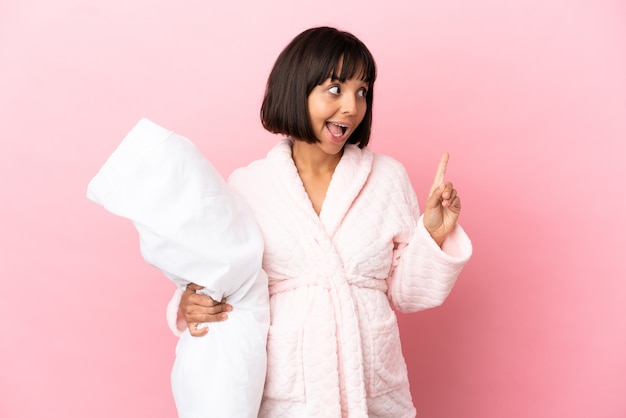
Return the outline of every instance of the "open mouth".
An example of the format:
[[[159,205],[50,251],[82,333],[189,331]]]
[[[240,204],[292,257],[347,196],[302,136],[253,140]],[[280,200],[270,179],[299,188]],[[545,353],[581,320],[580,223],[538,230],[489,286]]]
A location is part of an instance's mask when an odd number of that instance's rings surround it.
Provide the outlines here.
[[[348,129],[349,128],[345,125],[333,122],[327,122],[326,124],[327,128],[334,137],[339,138],[343,136],[344,136]]]

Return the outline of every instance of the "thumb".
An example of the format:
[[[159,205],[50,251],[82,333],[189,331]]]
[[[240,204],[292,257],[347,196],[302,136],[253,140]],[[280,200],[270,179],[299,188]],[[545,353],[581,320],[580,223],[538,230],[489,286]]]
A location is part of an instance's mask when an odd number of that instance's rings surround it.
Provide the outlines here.
[[[206,335],[208,332],[208,326],[199,327],[199,323],[190,323],[188,326],[189,331],[192,336],[197,337]]]
[[[196,284],[194,283],[189,283],[186,288],[189,290],[195,291],[203,289],[205,287]]]
[[[429,196],[426,202],[425,209],[430,209],[437,208],[440,204],[442,200],[442,195],[445,188],[445,184],[441,184],[440,186],[434,187],[430,190]]]

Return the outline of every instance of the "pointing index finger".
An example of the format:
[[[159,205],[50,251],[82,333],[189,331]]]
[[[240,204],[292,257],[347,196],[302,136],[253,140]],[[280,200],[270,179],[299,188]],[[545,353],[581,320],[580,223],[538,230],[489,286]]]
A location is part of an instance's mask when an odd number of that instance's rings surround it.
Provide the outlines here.
[[[431,193],[444,182],[445,175],[447,166],[449,159],[449,152],[444,152],[439,163],[433,183],[431,189]]]
[[[439,163],[435,177],[434,181],[434,185],[437,187],[443,183],[447,166],[449,159],[449,154],[448,152],[444,152]]]

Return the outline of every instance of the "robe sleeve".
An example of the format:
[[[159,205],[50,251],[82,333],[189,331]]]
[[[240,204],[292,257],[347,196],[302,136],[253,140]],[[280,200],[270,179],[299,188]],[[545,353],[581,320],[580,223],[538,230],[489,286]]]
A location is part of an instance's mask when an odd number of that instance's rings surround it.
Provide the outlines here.
[[[388,297],[399,312],[416,312],[441,305],[446,299],[453,287],[460,272],[469,259],[472,253],[472,245],[469,238],[461,226],[457,224],[454,230],[448,235],[441,248],[436,243],[425,228],[422,215],[420,215],[417,200],[406,171],[402,166],[398,177],[398,185],[402,190],[400,194],[404,198],[399,203],[405,229],[396,235],[392,272],[388,280]]]
[[[183,290],[177,287],[171,299],[168,303],[166,310],[166,318],[167,324],[169,328],[175,336],[180,337],[183,333],[186,328],[187,324],[184,318],[178,315],[179,307],[183,292]]]

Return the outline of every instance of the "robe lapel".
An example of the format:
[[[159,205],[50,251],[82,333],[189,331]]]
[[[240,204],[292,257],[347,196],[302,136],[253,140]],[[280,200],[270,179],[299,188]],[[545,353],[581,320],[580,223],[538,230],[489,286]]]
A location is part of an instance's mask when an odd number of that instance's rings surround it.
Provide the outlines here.
[[[332,237],[367,181],[372,168],[373,156],[369,149],[360,149],[355,145],[346,145],[343,155],[333,174],[319,217],[315,212],[308,195],[299,176],[291,155],[291,140],[286,139],[280,142],[268,155],[274,167],[275,181],[281,195],[290,203],[296,206],[307,219],[307,223],[312,223],[323,229],[328,237]]]
[[[291,149],[291,139],[285,139],[275,146],[268,154],[268,160],[272,163],[273,174],[274,178],[272,180],[276,188],[277,196],[281,199],[286,208],[294,208],[294,210],[289,210],[286,214],[294,219],[298,227],[312,235],[316,242],[321,242],[327,239],[326,234],[319,218],[313,207],[309,197],[300,178],[292,158]]]
[[[342,409],[342,417],[367,417],[366,392],[363,375],[361,340],[358,321],[358,316],[350,287],[348,283],[341,258],[332,241],[332,237],[365,184],[371,171],[373,156],[369,150],[361,150],[354,146],[347,146],[341,159],[334,172],[319,217],[315,212],[303,185],[291,156],[291,143],[285,140],[272,149],[268,156],[273,168],[273,181],[282,204],[297,208],[297,210],[289,210],[287,216],[297,217],[298,228],[302,228],[303,245],[308,245],[309,256],[318,261],[317,268],[304,278],[325,283],[329,288],[329,314],[336,325],[333,331],[335,340],[327,343],[336,345],[338,382],[328,387],[325,380],[306,382],[310,385],[309,390],[327,394],[336,398]],[[321,403],[312,406],[312,410],[324,410],[323,397],[315,400]],[[304,368],[317,366],[313,364],[305,364]]]
[[[333,236],[365,184],[371,171],[373,159],[373,155],[369,149],[360,149],[355,145],[350,144],[345,147],[343,156],[336,168],[329,186],[319,218],[325,230],[329,237]]]

